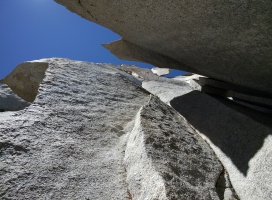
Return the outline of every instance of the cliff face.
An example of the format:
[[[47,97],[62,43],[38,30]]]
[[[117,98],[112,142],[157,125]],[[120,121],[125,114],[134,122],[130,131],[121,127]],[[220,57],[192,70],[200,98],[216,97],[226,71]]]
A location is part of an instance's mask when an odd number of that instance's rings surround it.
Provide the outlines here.
[[[6,114],[0,112],[0,148],[1,152],[0,195],[2,199],[147,199],[214,199],[227,200],[242,199],[246,200],[269,199],[272,193],[271,182],[272,151],[271,118],[228,101],[207,95],[195,90],[199,76],[195,75],[173,79],[162,78],[140,68],[124,66],[118,67],[107,64],[97,64],[58,58],[54,58],[23,63],[26,74],[38,75],[30,79],[35,80],[40,76],[34,69],[40,70],[38,66],[48,65],[37,91],[32,92],[37,95],[34,102],[23,110]],[[16,79],[16,75],[22,64],[9,75]]]
[[[176,68],[206,76],[264,92],[272,95],[272,84],[271,80],[272,72],[272,12],[272,4],[270,0],[256,1],[245,0],[231,1],[218,0],[198,1],[181,0],[163,1],[146,0],[142,1],[128,0],[124,1],[90,0],[71,1],[61,0],[54,0],[65,6],[70,10],[89,20],[102,25],[112,30],[121,36],[122,40],[105,45],[110,51],[120,58],[144,61],[155,65],[159,67]]]

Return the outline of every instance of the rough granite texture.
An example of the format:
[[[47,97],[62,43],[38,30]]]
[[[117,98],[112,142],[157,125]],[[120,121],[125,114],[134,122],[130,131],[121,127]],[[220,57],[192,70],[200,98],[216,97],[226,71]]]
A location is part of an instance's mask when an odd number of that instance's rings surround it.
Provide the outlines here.
[[[0,112],[9,111],[16,111],[21,110],[25,108],[31,104],[22,99],[13,92],[8,86],[4,84],[0,84]]]
[[[241,200],[265,200],[272,199],[272,155],[272,121],[271,117],[245,107],[236,104],[232,101],[219,98],[215,98],[197,91],[193,91],[182,96],[175,98],[170,102],[171,106],[179,112],[194,128],[198,130],[202,137],[209,143],[229,174],[230,180],[238,195]]]
[[[19,111],[7,117],[0,118],[0,199],[14,199],[18,200],[31,199],[91,199],[95,200],[116,199],[129,199],[126,180],[126,174],[123,164],[125,141],[125,125],[133,119],[140,108],[149,98],[149,94],[122,76],[123,72],[103,64],[86,63],[64,59],[46,59],[41,62],[50,62],[45,78],[41,84],[38,95],[33,104],[23,111]]]
[[[142,83],[142,87],[151,93],[157,96],[165,103],[169,105],[170,105],[170,101],[176,97],[178,97],[193,91],[192,87],[187,83],[185,82],[180,82],[179,86],[178,84],[169,83],[161,81],[145,81]]]
[[[127,180],[132,198],[136,200],[149,199],[159,200],[194,199],[202,200],[215,199],[219,199],[215,186],[218,179],[222,171],[222,166],[210,147],[178,113],[172,108],[166,105],[156,97],[152,96],[148,104],[142,107],[137,115],[134,128],[129,137],[125,155],[125,160],[126,170],[128,174]]]
[[[185,0],[158,1],[150,0],[141,1],[129,0],[124,1],[92,0],[69,1],[65,0],[54,0],[65,6],[70,10],[89,20],[102,25],[121,35],[122,40],[106,45],[108,49],[120,58],[138,60],[150,63],[160,67],[173,68],[180,69],[224,81],[258,90],[272,94],[272,6],[271,0],[254,1],[248,0],[241,0],[231,1],[219,0],[215,1],[211,0],[203,1],[199,0],[195,1]]]
[[[57,58],[40,60],[24,63],[27,74],[36,74],[34,66],[47,64],[44,78],[41,83],[35,100],[28,108],[15,112],[0,112],[0,199],[14,199],[18,200],[31,199],[82,199],[103,200],[108,199],[133,200],[205,199],[236,200],[236,194],[221,163],[207,143],[201,138],[190,124],[172,108],[168,106],[154,96],[150,97],[150,93],[140,87],[139,80],[110,64],[98,64]],[[28,87],[22,87],[21,93]],[[188,84],[180,82],[181,85]]]

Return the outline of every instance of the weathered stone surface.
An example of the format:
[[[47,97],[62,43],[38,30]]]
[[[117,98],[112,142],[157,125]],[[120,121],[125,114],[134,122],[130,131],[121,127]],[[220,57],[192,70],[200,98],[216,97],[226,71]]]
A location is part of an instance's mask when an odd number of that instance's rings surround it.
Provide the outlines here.
[[[199,80],[202,76],[203,78],[203,76],[196,74],[184,74],[186,75],[178,76],[171,79],[173,80],[177,80],[188,83],[194,91],[195,90],[201,91],[201,87],[202,88],[199,82]]]
[[[137,115],[134,128],[129,137],[125,154],[125,162],[127,174],[127,181],[132,199],[158,199],[162,200],[171,199],[219,199],[215,186],[220,174],[222,170],[221,164],[209,146],[181,116],[172,108],[166,105],[156,97],[152,96],[148,104],[143,107]]]
[[[161,100],[167,104],[174,98],[183,95],[196,89],[200,90],[200,86],[194,81],[200,76],[196,75],[188,76],[181,78],[179,77],[171,79],[157,76],[152,73],[151,70],[140,68],[135,66],[131,66],[123,65],[117,68],[128,73],[132,75],[138,79],[141,82],[140,85],[149,92],[154,95],[158,96]]]
[[[5,84],[6,84],[19,96],[25,100],[29,102],[34,102],[35,98],[38,93],[39,84],[40,84],[44,77],[45,72],[48,67],[48,63],[38,62],[27,62],[19,65],[6,77],[2,80],[0,81]]]
[[[151,93],[159,97],[164,103],[169,104],[171,100],[177,97],[181,96],[190,92],[193,91],[193,90],[188,83],[180,81],[180,84],[176,84],[169,82],[163,82],[162,80],[158,81],[145,81],[142,83],[142,87]]]
[[[230,180],[238,195],[241,200],[266,200],[272,198],[272,149],[272,118],[251,109],[237,105],[231,101],[221,99],[217,99],[205,94],[195,91],[179,97],[173,99],[170,103],[180,114],[184,116],[189,123],[198,130],[201,135],[211,146],[229,174]]]
[[[107,65],[81,62],[64,59],[45,59],[40,62],[45,63],[49,62],[49,66],[45,74],[45,78],[40,85],[39,93],[34,102],[28,108],[13,115],[0,118],[0,199],[91,199],[96,200],[101,199],[129,199],[126,180],[126,174],[123,163],[126,140],[126,125],[133,119],[140,108],[149,98],[149,94],[128,80],[122,74],[123,72]],[[35,63],[24,63],[25,67],[38,65]]]
[[[108,64],[98,64],[56,58],[24,63],[26,69],[30,66],[48,65],[44,77],[39,86],[38,95],[33,97],[35,101],[27,108],[16,112],[0,113],[0,199],[118,199],[123,200],[140,199],[211,199],[230,200],[235,199],[235,193],[230,184],[226,185],[226,181],[219,178],[222,173],[222,165],[209,146],[177,112],[154,96],[150,99],[148,92],[139,87],[141,81],[113,66]],[[185,82],[170,79],[166,84],[180,85],[183,89],[190,86]],[[154,78],[154,75],[144,77],[148,80]],[[31,69],[31,74],[36,74],[35,69]],[[158,77],[161,82],[166,79]],[[137,118],[133,119],[138,111]]]
[[[160,77],[154,74],[151,70],[137,67],[137,66],[122,65],[117,68],[125,72],[130,74],[138,79],[142,81],[161,80],[163,80],[162,79],[162,77]],[[167,79],[163,79],[165,81]]]
[[[16,95],[8,86],[4,84],[0,84],[0,112],[9,111],[16,111],[21,110],[25,108],[30,105],[30,104],[31,103],[27,102]]]
[[[71,1],[61,0],[54,0],[65,6],[72,11],[89,20],[107,27],[122,36],[122,40],[107,45],[108,49],[119,57],[126,59],[131,59],[144,61],[160,67],[183,69],[183,70],[203,75],[224,81],[258,90],[272,94],[272,36],[272,4],[270,0],[258,1],[241,0],[235,1],[191,1],[187,0],[155,1],[151,0],[143,1],[139,1],[129,0],[125,1],[89,0]]]

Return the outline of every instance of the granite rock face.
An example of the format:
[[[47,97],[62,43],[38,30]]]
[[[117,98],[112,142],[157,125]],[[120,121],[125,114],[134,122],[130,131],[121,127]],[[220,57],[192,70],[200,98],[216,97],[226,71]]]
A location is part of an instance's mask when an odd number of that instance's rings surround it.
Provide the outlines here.
[[[172,108],[166,105],[156,97],[152,96],[148,104],[142,107],[137,116],[135,121],[135,125],[129,137],[125,154],[125,161],[129,190],[133,199],[201,199],[205,200],[212,199],[219,199],[215,186],[219,176],[222,171],[222,166],[209,146],[181,116]]]
[[[112,65],[89,63],[55,58],[23,63],[25,67],[42,64],[47,64],[47,68],[38,89],[38,94],[31,105],[22,110],[8,114],[0,115],[0,199],[9,199],[118,199],[123,200],[140,199],[209,199],[232,200],[237,199],[235,192],[227,178],[227,173],[212,149],[187,121],[173,109],[139,86],[139,80]]]
[[[191,1],[187,0],[155,1],[151,0],[143,1],[139,1],[129,0],[125,1],[89,0],[71,1],[61,0],[54,0],[65,6],[70,10],[89,20],[102,25],[112,30],[122,36],[122,40],[114,42],[105,46],[113,53],[119,57],[125,59],[142,61],[150,63],[158,67],[173,68],[180,69],[257,90],[272,95],[272,84],[271,80],[272,74],[272,3],[270,0],[256,1],[245,0],[231,1],[225,1],[221,0],[215,1]]]
[[[164,103],[169,104],[170,101],[174,98],[185,94],[190,92],[194,90],[201,90],[200,85],[196,82],[199,78],[199,75],[186,76],[182,76],[175,78],[171,79],[163,77],[158,76],[151,72],[153,70],[143,69],[136,66],[131,66],[123,65],[117,68],[119,69],[130,74],[139,80],[139,85],[140,85],[149,92],[154,95],[159,97]]]

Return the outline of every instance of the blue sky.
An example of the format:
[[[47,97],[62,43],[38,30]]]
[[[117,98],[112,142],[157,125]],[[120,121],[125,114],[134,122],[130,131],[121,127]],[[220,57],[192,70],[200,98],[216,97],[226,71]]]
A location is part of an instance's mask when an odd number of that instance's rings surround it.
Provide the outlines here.
[[[56,3],[52,0],[0,0],[0,80],[7,75],[19,64],[25,61],[54,57],[59,57],[92,62],[122,64],[129,64],[136,65],[147,68],[152,68],[152,66],[147,64],[136,62],[126,61],[118,59],[107,50],[100,45],[120,39],[120,36],[114,33],[110,30],[101,26],[86,20],[72,13],[62,6]],[[179,75],[181,72],[175,69],[171,76]]]

